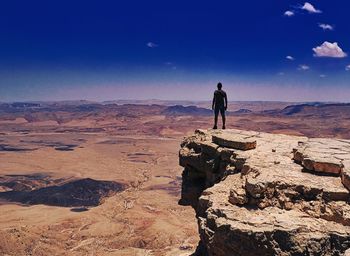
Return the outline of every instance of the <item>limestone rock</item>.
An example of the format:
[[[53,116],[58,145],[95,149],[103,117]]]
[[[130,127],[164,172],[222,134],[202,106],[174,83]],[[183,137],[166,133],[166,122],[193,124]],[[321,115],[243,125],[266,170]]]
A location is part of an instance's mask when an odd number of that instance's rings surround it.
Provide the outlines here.
[[[249,136],[238,134],[223,133],[221,134],[216,134],[212,136],[212,141],[216,144],[220,146],[230,148],[242,150],[247,150],[254,149],[256,146],[256,140],[253,139]]]
[[[182,198],[187,198],[187,203],[196,209],[202,248],[209,255],[317,255],[343,255],[350,247],[350,141],[333,139],[311,139],[300,137],[234,130],[217,131],[211,130],[201,130],[184,140],[180,154],[180,162],[185,168],[183,177]]]
[[[343,140],[321,139],[310,139],[305,143],[301,143],[294,151],[294,159],[299,163],[305,168],[310,171],[340,175],[344,166],[342,161],[350,160],[349,152],[350,150],[350,142]]]
[[[350,249],[346,250],[346,251],[344,255],[345,256],[350,256]]]
[[[344,167],[342,171],[342,182],[345,187],[349,190],[350,190],[350,161],[345,161],[344,163]]]

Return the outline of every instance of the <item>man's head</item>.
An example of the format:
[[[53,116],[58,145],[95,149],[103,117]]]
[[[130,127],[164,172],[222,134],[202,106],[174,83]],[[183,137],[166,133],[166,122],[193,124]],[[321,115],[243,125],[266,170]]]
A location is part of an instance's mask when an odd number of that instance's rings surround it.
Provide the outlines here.
[[[222,85],[220,81],[217,85],[217,87],[220,91],[222,89]]]

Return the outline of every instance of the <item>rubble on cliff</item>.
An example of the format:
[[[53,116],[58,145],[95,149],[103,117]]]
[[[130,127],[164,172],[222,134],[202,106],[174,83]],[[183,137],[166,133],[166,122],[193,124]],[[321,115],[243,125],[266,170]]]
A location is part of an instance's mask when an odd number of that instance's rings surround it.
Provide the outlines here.
[[[198,130],[192,135],[183,140],[179,154],[180,165],[184,167],[181,204],[193,206],[197,214],[201,243],[205,252],[209,255],[328,255],[343,255],[350,247],[350,141],[338,139],[320,139],[235,130]]]

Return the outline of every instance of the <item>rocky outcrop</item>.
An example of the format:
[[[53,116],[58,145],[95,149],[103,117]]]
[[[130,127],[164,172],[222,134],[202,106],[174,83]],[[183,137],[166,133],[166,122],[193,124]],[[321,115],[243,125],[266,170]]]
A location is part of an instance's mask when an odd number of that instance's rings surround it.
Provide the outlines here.
[[[343,255],[350,247],[350,141],[333,139],[311,139],[300,137],[234,130],[197,130],[193,135],[184,139],[179,153],[180,165],[184,167],[181,204],[193,206],[196,211],[203,254],[215,255]]]

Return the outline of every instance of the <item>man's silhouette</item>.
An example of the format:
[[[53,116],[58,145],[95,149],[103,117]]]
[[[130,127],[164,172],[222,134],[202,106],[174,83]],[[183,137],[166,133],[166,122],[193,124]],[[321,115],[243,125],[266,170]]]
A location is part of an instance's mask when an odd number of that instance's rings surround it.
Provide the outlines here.
[[[227,96],[226,92],[222,90],[222,84],[219,82],[217,85],[218,90],[215,90],[212,104],[212,108],[214,111],[215,116],[214,121],[214,125],[213,129],[217,129],[217,126],[219,111],[222,117],[222,122],[223,124],[222,129],[225,129],[225,123],[226,119],[225,116],[225,112],[227,109]]]

